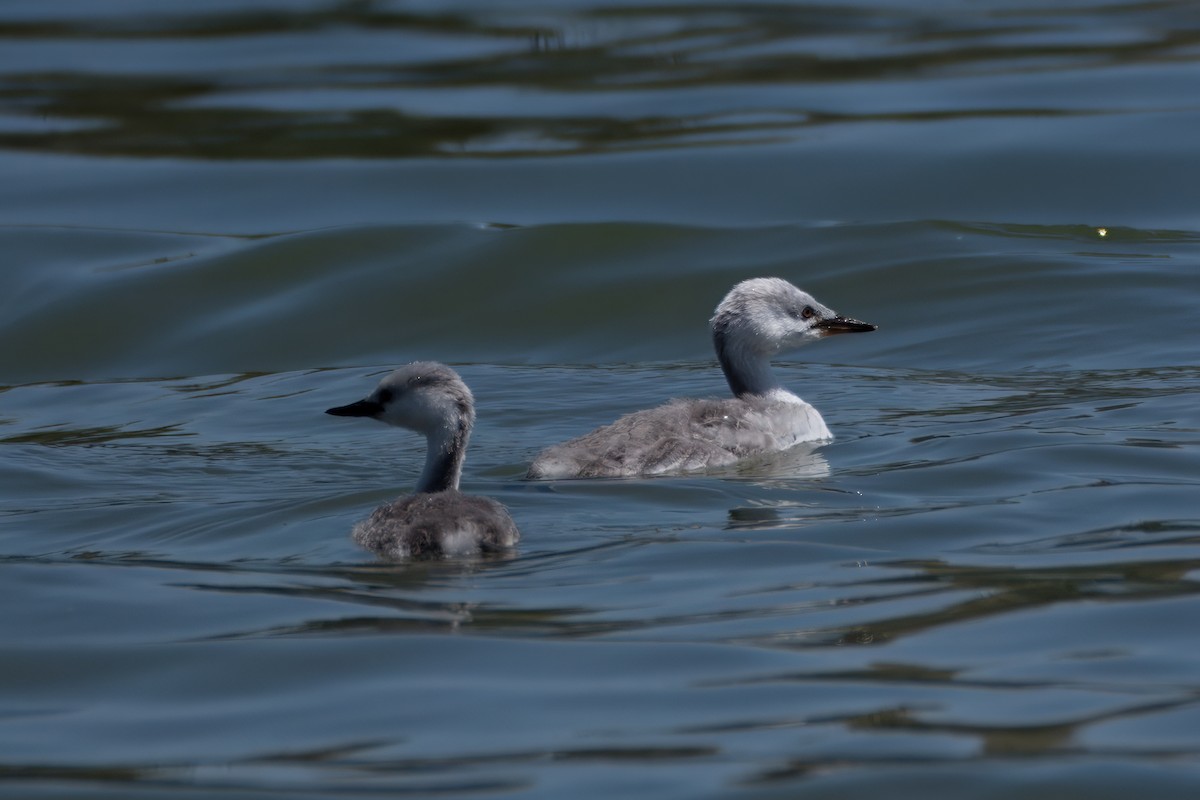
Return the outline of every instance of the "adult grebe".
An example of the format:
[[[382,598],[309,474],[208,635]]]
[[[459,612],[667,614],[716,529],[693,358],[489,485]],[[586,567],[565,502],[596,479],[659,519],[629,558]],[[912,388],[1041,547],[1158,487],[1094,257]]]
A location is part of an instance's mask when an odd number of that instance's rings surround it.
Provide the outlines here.
[[[546,449],[537,456],[526,473],[529,479],[616,477],[687,471],[728,465],[750,455],[783,450],[799,443],[832,439],[832,435],[818,411],[779,383],[770,367],[770,357],[832,334],[877,330],[874,325],[841,316],[789,282],[778,278],[755,278],[736,284],[717,307],[711,322],[714,348],[734,399],[678,399],[656,408],[632,413],[590,433]]]
[[[326,413],[339,416],[367,417],[424,434],[427,439],[427,456],[415,493],[380,507],[353,528],[352,537],[361,546],[381,556],[397,559],[446,555],[466,555],[512,547],[519,539],[519,531],[505,507],[493,499],[463,494],[458,489],[467,445],[475,417],[473,396],[461,378],[453,369],[436,362],[413,362],[387,375],[369,397],[348,405],[328,409]]]

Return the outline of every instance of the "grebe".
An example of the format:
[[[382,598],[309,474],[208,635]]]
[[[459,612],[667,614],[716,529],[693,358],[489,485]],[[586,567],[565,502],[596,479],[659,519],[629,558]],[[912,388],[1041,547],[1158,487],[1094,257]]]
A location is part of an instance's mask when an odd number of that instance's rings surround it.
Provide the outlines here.
[[[876,330],[876,326],[839,315],[787,281],[779,278],[755,278],[736,284],[717,307],[710,322],[716,355],[734,397],[727,399],[678,399],[653,409],[634,412],[585,435],[551,447],[539,453],[527,471],[527,479],[623,477],[688,471],[729,465],[750,455],[785,450],[799,443],[827,440],[833,438],[818,410],[781,385],[771,370],[770,357],[829,335]]]
[[[338,416],[368,417],[426,435],[427,453],[423,470],[416,487],[416,493],[380,507],[353,528],[353,541],[379,555],[395,559],[476,554],[511,547],[519,540],[519,531],[505,507],[493,499],[460,493],[458,489],[468,440],[475,418],[473,394],[453,369],[437,362],[414,362],[390,373],[367,398],[351,404],[328,409],[326,413]]]

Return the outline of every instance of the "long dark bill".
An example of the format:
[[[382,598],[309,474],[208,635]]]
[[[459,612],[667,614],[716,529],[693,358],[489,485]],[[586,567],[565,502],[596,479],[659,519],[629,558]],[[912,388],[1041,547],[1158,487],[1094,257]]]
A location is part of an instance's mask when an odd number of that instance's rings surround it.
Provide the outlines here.
[[[348,405],[327,409],[325,413],[336,416],[355,417],[372,417],[376,416],[382,412],[382,406],[378,403],[370,400],[364,399]]]
[[[814,327],[822,331],[825,336],[845,333],[877,331],[877,326],[857,320],[840,316],[824,319],[816,323]]]

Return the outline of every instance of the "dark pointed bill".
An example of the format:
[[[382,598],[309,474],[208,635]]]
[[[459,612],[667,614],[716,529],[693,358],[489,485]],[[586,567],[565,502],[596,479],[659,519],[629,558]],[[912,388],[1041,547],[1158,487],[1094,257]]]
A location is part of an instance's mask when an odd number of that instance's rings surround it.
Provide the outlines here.
[[[845,333],[858,332],[867,332],[877,330],[877,326],[854,319],[840,316],[836,316],[828,319],[822,319],[813,326],[822,331],[825,336]]]
[[[378,403],[372,400],[364,399],[348,405],[327,409],[325,413],[336,416],[355,417],[373,417],[379,415],[382,411],[382,406]]]

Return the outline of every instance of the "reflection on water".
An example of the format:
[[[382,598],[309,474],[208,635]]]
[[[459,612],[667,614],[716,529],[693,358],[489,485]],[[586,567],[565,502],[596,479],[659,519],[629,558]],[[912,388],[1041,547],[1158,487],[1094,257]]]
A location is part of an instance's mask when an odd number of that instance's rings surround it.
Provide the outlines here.
[[[0,119],[0,147],[46,152],[231,159],[560,154],[723,144],[751,145],[808,136],[830,125],[1038,115],[1116,113],[1145,103],[1123,85],[1122,67],[1132,60],[1170,67],[1194,61],[1200,33],[1174,19],[1182,5],[1166,3],[1049,9],[1016,2],[947,11],[942,5],[718,5],[645,8],[587,6],[533,13],[444,6],[423,10],[376,3],[309,4],[305,7],[177,10],[127,1],[101,17],[73,17],[52,5],[0,26],[7,54],[0,59],[10,113]]]
[[[1107,563],[1101,566],[1033,569],[961,567],[938,563],[919,564],[898,562],[887,566],[908,570],[919,570],[919,576],[904,577],[903,582],[914,586],[937,585],[937,592],[959,597],[963,591],[974,596],[929,613],[883,620],[846,631],[841,643],[877,645],[935,627],[1033,608],[1046,607],[1066,601],[1132,599],[1194,594],[1200,591],[1200,585],[1188,577],[1190,572],[1200,566],[1200,562]]]

